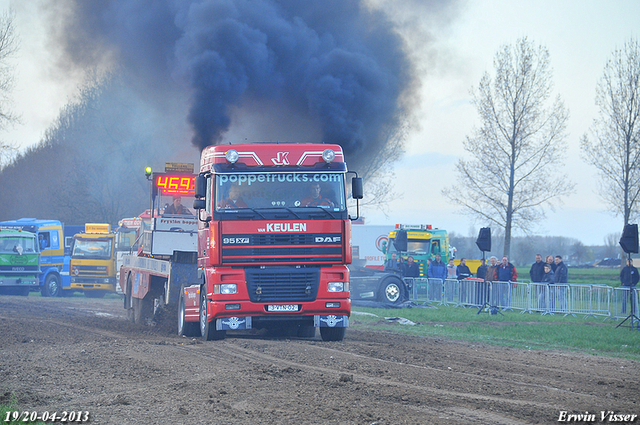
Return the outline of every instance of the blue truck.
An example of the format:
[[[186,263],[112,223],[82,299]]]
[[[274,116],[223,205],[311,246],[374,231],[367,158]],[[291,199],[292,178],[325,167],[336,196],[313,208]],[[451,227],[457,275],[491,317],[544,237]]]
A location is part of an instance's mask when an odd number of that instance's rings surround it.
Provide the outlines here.
[[[39,288],[43,296],[52,297],[61,296],[66,289],[69,293],[70,283],[69,266],[71,255],[70,249],[74,234],[81,232],[84,227],[79,225],[65,225],[57,220],[26,218],[0,222],[0,227],[18,229],[34,233],[37,237],[37,241],[40,251],[40,265],[41,273],[39,277]]]

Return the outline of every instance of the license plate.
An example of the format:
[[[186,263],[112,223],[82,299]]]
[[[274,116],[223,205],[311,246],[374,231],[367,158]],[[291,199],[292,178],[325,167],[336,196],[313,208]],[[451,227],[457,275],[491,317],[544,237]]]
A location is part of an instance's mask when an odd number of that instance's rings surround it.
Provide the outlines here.
[[[267,305],[267,311],[272,312],[295,312],[299,311],[298,309],[298,305]]]

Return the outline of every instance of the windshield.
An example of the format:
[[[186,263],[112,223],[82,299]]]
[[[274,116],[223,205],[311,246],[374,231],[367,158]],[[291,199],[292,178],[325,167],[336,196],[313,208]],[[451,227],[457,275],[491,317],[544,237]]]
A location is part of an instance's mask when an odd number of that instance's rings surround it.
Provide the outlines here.
[[[193,210],[188,206],[192,206],[195,198],[191,196],[185,196],[179,195],[175,196],[160,194],[156,200],[162,211],[162,217],[173,216],[187,216],[191,217],[194,216]]]
[[[8,237],[0,237],[0,252],[17,252],[21,254],[24,252],[36,252],[35,238],[31,238],[16,236],[12,236]]]
[[[430,245],[430,240],[413,240],[409,239],[407,243],[407,252],[419,254],[428,254]],[[392,243],[389,244],[389,252],[397,252],[397,249],[395,248],[394,239],[391,239]]]
[[[117,230],[116,235],[117,240],[116,245],[116,250],[121,251],[130,251],[137,237],[137,230],[128,228],[121,228]]]
[[[74,241],[72,256],[74,257],[107,259],[111,258],[112,239],[82,239],[76,238]]]
[[[216,176],[215,187],[215,205],[217,211],[264,208],[321,208],[333,211],[342,211],[346,210],[344,176],[340,173],[325,173],[292,172],[288,173],[223,174]]]

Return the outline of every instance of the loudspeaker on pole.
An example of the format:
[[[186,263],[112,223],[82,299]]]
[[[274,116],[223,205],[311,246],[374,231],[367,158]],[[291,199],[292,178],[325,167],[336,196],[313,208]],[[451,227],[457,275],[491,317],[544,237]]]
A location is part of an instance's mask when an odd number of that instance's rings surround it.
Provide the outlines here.
[[[480,229],[478,237],[476,241],[476,244],[481,251],[486,252],[491,251],[491,230],[488,226]]]
[[[625,253],[639,253],[638,230],[638,224],[628,224],[624,227],[622,236],[619,242],[621,246]]]
[[[408,243],[407,232],[406,230],[398,230],[396,233],[396,237],[394,241],[394,245],[397,251],[404,252],[406,252]]]

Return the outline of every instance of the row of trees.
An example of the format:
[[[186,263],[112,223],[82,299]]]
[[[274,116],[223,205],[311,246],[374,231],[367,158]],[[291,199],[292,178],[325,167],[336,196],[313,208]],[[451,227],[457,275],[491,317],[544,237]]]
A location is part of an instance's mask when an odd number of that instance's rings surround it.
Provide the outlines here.
[[[586,263],[590,263],[607,258],[623,258],[623,252],[618,243],[621,234],[608,234],[604,241],[604,245],[598,246],[587,246],[577,239],[558,236],[513,236],[511,243],[511,252],[509,256],[510,261],[517,265],[529,264],[533,262],[536,254],[547,255],[561,255],[566,263],[574,266]],[[458,258],[463,257],[475,259],[482,258],[482,252],[476,247],[476,236],[463,236],[452,231],[449,236],[451,246],[456,248]],[[502,257],[505,238],[503,234],[493,234],[492,239],[492,251],[484,254],[487,259],[491,256]]]
[[[512,250],[511,240],[514,228],[530,234],[535,223],[545,217],[544,207],[552,207],[573,191],[574,185],[559,170],[566,147],[566,127],[568,113],[559,96],[551,98],[553,86],[549,52],[544,46],[537,46],[526,38],[521,38],[513,45],[505,45],[496,54],[494,60],[495,75],[484,74],[477,90],[472,91],[473,101],[482,123],[464,143],[464,148],[475,160],[460,160],[457,165],[458,185],[443,189],[443,194],[454,203],[486,225],[500,228],[504,233],[504,255],[510,255]],[[599,113],[588,133],[581,138],[581,145],[585,160],[597,167],[602,177],[600,195],[615,214],[622,216],[625,225],[639,216],[638,197],[640,193],[640,44],[632,38],[620,49],[615,51],[605,67],[597,88],[596,104],[599,108]],[[491,152],[478,158],[477,152]]]

